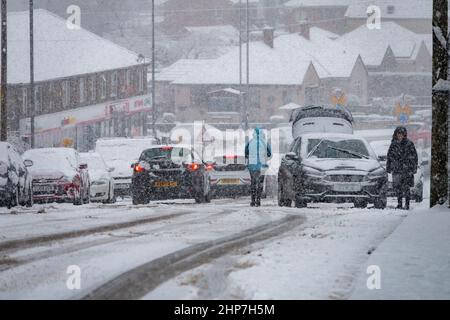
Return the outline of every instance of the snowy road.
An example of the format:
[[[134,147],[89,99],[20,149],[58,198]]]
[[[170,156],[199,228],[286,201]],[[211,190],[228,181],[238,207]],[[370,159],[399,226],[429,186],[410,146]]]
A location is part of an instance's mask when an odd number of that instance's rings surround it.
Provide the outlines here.
[[[214,298],[283,299],[313,298],[344,299],[349,297],[362,266],[379,243],[394,230],[405,213],[394,209],[392,202],[387,210],[357,209],[347,204],[312,204],[308,209],[278,208],[274,199],[266,199],[261,208],[250,208],[246,198],[238,200],[220,199],[208,204],[198,205],[190,201],[161,202],[137,207],[126,201],[113,205],[92,204],[81,207],[63,204],[54,204],[12,211],[0,208],[0,299],[11,298],[67,299],[78,298],[210,299]],[[67,271],[70,266],[77,266],[81,272],[81,290],[70,290],[66,283],[71,276]]]

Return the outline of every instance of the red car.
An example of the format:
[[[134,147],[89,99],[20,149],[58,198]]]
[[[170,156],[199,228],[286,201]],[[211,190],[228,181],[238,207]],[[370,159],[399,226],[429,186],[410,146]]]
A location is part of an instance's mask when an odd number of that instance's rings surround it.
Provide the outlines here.
[[[408,133],[408,137],[416,146],[416,148],[420,140],[422,140],[424,145],[423,144],[424,147],[429,146],[430,146],[431,142],[431,128],[427,124],[420,122],[412,122],[407,124],[406,123],[405,128],[406,128]]]
[[[32,175],[33,195],[34,201],[39,202],[71,202],[75,205],[80,205],[90,202],[90,184],[87,164],[81,162],[77,151],[69,148],[47,148],[45,149],[35,149],[26,151],[22,157],[26,160],[30,160],[34,163],[29,169]]]

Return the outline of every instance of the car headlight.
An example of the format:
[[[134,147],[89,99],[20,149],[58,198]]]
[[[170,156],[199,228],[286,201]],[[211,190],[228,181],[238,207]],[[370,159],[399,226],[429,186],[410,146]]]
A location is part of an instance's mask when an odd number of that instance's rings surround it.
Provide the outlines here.
[[[325,177],[325,172],[312,167],[304,166],[303,165],[303,170],[308,177],[315,178],[319,179]]]
[[[380,167],[374,170],[370,171],[367,177],[371,180],[378,179],[386,177],[386,172],[384,168]]]

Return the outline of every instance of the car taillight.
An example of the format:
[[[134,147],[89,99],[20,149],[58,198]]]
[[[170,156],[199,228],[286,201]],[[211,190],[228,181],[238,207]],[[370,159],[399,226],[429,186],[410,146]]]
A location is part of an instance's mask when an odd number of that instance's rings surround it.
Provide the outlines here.
[[[199,164],[195,163],[190,163],[192,164],[187,164],[186,167],[189,171],[196,171],[200,168]]]
[[[209,163],[206,167],[207,172],[208,171],[210,171],[214,170],[214,165],[210,164]]]
[[[139,173],[140,172],[144,172],[145,170],[140,164],[136,164],[134,167],[134,171]]]

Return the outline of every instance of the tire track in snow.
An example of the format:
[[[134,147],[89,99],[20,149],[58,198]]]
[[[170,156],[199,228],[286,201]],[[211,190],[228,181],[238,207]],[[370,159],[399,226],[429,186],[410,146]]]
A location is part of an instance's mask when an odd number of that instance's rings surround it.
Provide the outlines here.
[[[195,245],[175,252],[144,264],[122,274],[94,290],[81,299],[90,300],[116,299],[120,300],[137,299],[141,298],[163,283],[184,272],[195,268],[212,260],[224,255],[234,249],[242,247],[277,236],[302,224],[307,219],[302,215],[290,215],[285,218],[243,231],[233,235]]]
[[[81,243],[64,246],[20,257],[21,258],[0,257],[0,272],[4,271],[29,263],[40,260],[46,259],[87,249],[97,246],[108,244],[128,239],[136,238],[150,235],[151,233],[169,231],[179,228],[181,226],[201,222],[205,222],[205,217],[198,218],[186,220],[174,223],[168,226],[165,226],[138,232],[133,232],[129,229],[129,234],[120,236],[108,233],[104,235],[104,237],[99,239],[91,240]],[[237,210],[231,209],[227,209],[207,216],[208,222],[212,218],[234,213]],[[166,220],[165,218],[154,222]],[[63,240],[67,240],[71,238],[60,239]],[[28,248],[18,248],[20,249],[26,249]],[[128,228],[119,229],[123,230]]]

